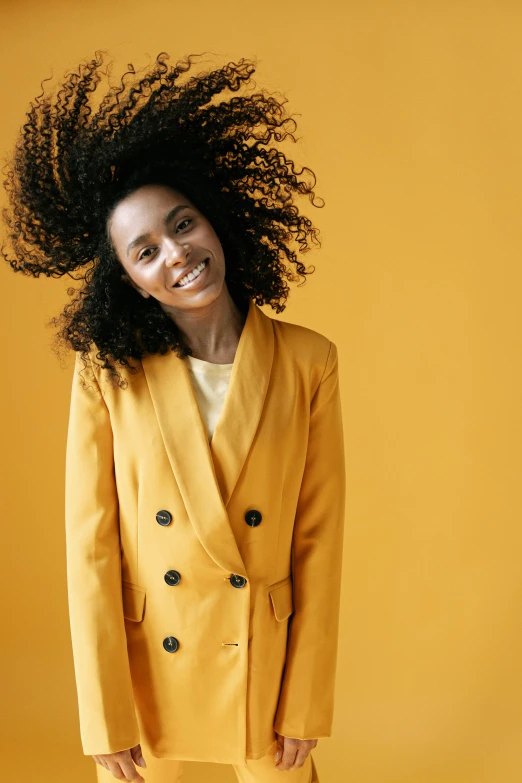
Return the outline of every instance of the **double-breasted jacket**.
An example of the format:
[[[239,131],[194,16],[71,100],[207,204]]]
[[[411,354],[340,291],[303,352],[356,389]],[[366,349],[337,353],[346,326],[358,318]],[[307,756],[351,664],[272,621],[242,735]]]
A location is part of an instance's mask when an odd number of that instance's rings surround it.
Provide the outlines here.
[[[112,386],[91,350],[85,370],[77,353],[73,376],[66,451],[65,516],[68,603],[82,745],[85,754],[103,754],[130,748],[142,741],[156,757],[240,764],[267,754],[277,732],[290,738],[313,739],[331,736],[337,654],[345,494],[344,450],[336,344],[312,329],[269,317],[251,300],[235,356],[224,406],[210,443],[185,362],[172,352],[144,356],[135,375],[123,368],[127,389]]]

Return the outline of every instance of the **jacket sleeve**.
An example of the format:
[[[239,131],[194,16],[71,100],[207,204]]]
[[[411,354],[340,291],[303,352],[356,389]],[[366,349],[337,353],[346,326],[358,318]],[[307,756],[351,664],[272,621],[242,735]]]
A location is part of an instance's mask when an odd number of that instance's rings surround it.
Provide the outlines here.
[[[119,507],[115,481],[112,434],[110,417],[90,360],[85,370],[77,352],[72,385],[66,452],[65,509],[67,591],[75,678],[78,698],[81,741],[86,755],[105,754],[130,748],[140,742],[132,688],[123,612],[119,526]],[[79,374],[80,368],[88,389],[82,388]]]
[[[309,438],[304,472],[297,506],[292,545],[293,613],[290,624],[285,667],[274,727],[280,735],[301,739],[315,739],[331,736],[333,717],[335,677],[337,654],[346,484],[343,429],[339,388],[337,347],[332,341],[321,381],[311,403]]]

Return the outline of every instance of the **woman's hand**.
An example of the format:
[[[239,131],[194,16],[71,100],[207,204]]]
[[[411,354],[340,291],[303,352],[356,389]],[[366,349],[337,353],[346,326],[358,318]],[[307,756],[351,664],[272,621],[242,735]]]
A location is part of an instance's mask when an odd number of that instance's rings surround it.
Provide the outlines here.
[[[144,779],[139,773],[134,765],[136,764],[142,767],[147,767],[143,757],[140,744],[139,744],[130,749],[108,754],[100,754],[92,756],[95,762],[109,770],[116,779],[124,781],[131,781],[134,783],[144,783]]]
[[[318,739],[306,740],[284,737],[276,732],[277,740],[277,750],[274,757],[276,762],[275,768],[279,770],[293,770],[302,767],[309,753],[318,743]]]

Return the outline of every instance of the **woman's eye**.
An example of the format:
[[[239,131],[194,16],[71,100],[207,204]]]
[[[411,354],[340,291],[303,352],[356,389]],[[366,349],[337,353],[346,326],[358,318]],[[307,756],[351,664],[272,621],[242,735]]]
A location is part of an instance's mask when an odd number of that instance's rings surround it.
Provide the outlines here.
[[[151,258],[155,252],[156,248],[152,247],[153,248],[147,248],[142,251],[138,257],[138,261],[145,259]],[[177,228],[183,227],[184,224],[193,222],[191,218],[186,218],[181,221]]]

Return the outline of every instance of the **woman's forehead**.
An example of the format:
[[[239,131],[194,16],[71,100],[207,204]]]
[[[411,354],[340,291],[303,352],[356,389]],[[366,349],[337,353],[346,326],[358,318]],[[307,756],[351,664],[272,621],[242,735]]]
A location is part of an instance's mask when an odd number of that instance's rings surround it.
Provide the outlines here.
[[[117,240],[122,236],[126,237],[129,232],[136,233],[142,228],[163,225],[167,215],[172,216],[173,211],[179,212],[184,208],[194,208],[190,200],[179,191],[164,185],[146,185],[138,188],[118,201],[110,213],[107,223],[107,227],[113,239]]]

